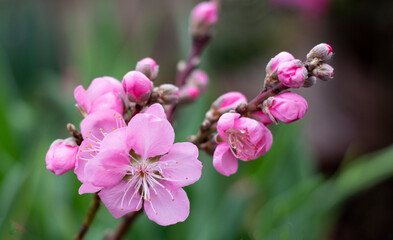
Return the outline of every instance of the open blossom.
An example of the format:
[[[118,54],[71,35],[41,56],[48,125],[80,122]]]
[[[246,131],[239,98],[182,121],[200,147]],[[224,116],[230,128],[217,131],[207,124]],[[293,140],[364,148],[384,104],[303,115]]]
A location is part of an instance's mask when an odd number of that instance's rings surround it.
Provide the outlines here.
[[[144,58],[137,63],[136,67],[136,71],[142,72],[144,74],[152,81],[156,79],[158,75],[159,69],[159,67],[155,61],[151,58]]]
[[[92,161],[88,161],[85,168],[85,173],[89,183],[101,189],[99,196],[112,215],[117,218],[131,212],[138,211],[143,207],[149,219],[161,225],[168,225],[183,221],[189,216],[189,200],[182,187],[189,185],[197,181],[201,175],[202,164],[198,159],[198,148],[192,143],[174,143],[174,130],[165,115],[164,108],[159,104],[154,104],[144,112],[133,117],[127,127],[122,127],[109,132],[101,141],[98,153]],[[98,132],[97,125],[84,131]]]
[[[52,143],[46,155],[46,163],[47,169],[59,176],[72,169],[75,167],[75,163],[78,147],[73,139],[71,138],[64,140],[57,140]]]
[[[263,109],[271,118],[275,123],[277,119],[278,120],[284,123],[288,124],[296,121],[303,118],[308,108],[307,101],[301,96],[295,93],[290,92],[286,92],[276,96],[268,98],[264,103]]]
[[[278,78],[281,83],[288,87],[293,88],[298,88],[302,86],[308,73],[306,69],[304,68],[299,60],[294,60],[290,61],[284,62],[278,65],[277,72]]]
[[[243,161],[247,161],[255,159],[264,154],[269,150],[272,144],[272,134],[262,123],[253,119],[245,117],[240,117],[240,114],[236,113],[225,113],[220,118],[217,124],[217,129],[219,136],[223,141],[220,141],[214,153],[213,160],[213,164],[216,170],[222,174],[228,176],[237,172],[238,166],[237,158]]]
[[[122,83],[124,88],[127,94],[128,98],[131,102],[135,102],[139,104],[143,104],[147,102],[150,97],[151,92],[153,87],[153,84],[151,80],[142,73],[138,71],[131,71],[124,75]]]
[[[99,191],[101,188],[93,185],[87,181],[87,178],[85,172],[85,167],[87,163],[95,160],[95,156],[99,153],[101,148],[101,144],[106,136],[113,131],[120,128],[125,128],[126,124],[124,120],[120,114],[113,110],[107,109],[89,114],[81,123],[81,131],[83,140],[79,148],[76,162],[74,171],[80,181],[83,183],[79,190],[79,194],[88,193],[93,193]]]
[[[98,78],[95,78],[90,85],[86,91],[82,85],[77,86],[74,91],[74,95],[75,99],[80,106],[89,114],[101,110],[106,109],[110,109],[114,110],[119,113],[123,113],[123,102],[121,98],[125,96],[125,94],[121,83],[117,80],[111,77],[102,77]]]

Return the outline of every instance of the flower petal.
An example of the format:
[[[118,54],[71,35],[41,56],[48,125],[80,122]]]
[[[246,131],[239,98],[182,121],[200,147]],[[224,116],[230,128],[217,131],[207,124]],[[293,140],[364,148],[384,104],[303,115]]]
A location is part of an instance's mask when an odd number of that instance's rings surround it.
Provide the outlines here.
[[[123,102],[118,93],[113,92],[109,92],[100,96],[93,102],[91,104],[89,111],[89,113],[93,113],[98,111],[107,109],[111,109],[121,114],[123,113]]]
[[[213,164],[216,170],[220,173],[226,176],[232,175],[233,174],[237,172],[238,166],[238,161],[234,155],[232,153],[227,143],[225,142],[221,142],[217,147],[214,153],[213,158]]]
[[[109,133],[119,128],[127,126],[126,125],[122,116],[117,112],[113,110],[108,109],[106,110],[102,110],[88,115],[81,123],[81,129],[82,135],[84,139],[89,139],[93,141],[98,143]]]
[[[143,112],[146,113],[147,113],[155,116],[162,119],[167,119],[166,116],[164,109],[161,104],[157,103],[152,105]]]
[[[121,181],[120,183],[111,188],[103,188],[98,195],[104,204],[110,212],[115,218],[119,218],[128,213],[132,212],[137,211],[137,208],[139,202],[141,207],[143,203],[140,203],[142,200],[140,195],[135,191],[130,186],[127,181]]]
[[[128,146],[144,159],[151,157],[153,157],[167,153],[170,148],[173,144],[174,140],[174,132],[173,128],[170,123],[166,119],[162,119],[150,114],[138,114],[132,118],[127,128],[127,142]]]
[[[247,130],[252,144],[257,145],[259,141],[264,133],[264,129],[266,128],[262,123],[253,119],[246,117],[242,117],[237,120],[234,127],[238,129],[245,129]]]
[[[225,131],[226,131],[231,128],[235,125],[235,121],[240,118],[240,114],[236,113],[226,113],[222,115],[218,121],[217,126],[217,131],[221,138],[226,139],[226,135]]]
[[[150,187],[149,190],[151,194],[151,200],[145,201],[144,206],[145,211],[149,219],[155,222],[160,225],[165,226],[185,221],[189,214],[189,207],[190,203],[186,193],[182,188],[173,185],[165,181],[161,183],[165,188],[158,186],[154,188]],[[154,189],[156,192],[154,195]]]
[[[98,187],[111,187],[119,183],[123,178],[126,174],[129,167],[130,166],[128,157],[127,152],[122,149],[109,149],[100,152],[93,161],[88,162],[85,167],[85,172],[86,180],[94,185]]]
[[[101,187],[97,187],[92,184],[88,182],[86,182],[82,184],[79,189],[78,192],[80,195],[86,193],[94,193],[99,191],[103,188]]]
[[[163,171],[163,176],[173,181],[173,184],[177,184],[181,187],[186,186],[192,184],[198,180],[201,177],[202,163],[197,159],[198,155],[198,148],[192,143],[185,142],[183,143],[176,143],[172,146],[167,155],[162,157],[159,162],[160,166]]]

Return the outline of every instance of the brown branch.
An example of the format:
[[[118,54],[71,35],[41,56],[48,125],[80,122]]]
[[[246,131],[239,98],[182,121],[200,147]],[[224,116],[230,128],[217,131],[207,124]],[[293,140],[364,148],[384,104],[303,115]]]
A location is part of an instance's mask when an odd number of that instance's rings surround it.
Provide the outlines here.
[[[90,226],[99,208],[100,204],[100,199],[98,195],[98,193],[96,193],[91,203],[82,225],[77,236],[76,235],[75,240],[82,240],[89,229]]]
[[[107,234],[104,238],[104,240],[119,240],[123,238],[127,233],[129,231],[132,224],[135,220],[142,212],[142,210],[140,210],[135,212],[129,213],[124,216],[122,221],[115,232]]]

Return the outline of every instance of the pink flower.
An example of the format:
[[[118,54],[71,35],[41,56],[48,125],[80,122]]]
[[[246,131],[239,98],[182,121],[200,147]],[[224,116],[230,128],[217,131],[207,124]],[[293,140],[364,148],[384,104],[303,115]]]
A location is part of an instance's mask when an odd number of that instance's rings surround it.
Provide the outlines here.
[[[121,115],[115,111],[109,109],[95,112],[87,116],[81,123],[81,131],[83,138],[83,140],[79,148],[74,172],[77,176],[79,180],[83,183],[79,190],[79,194],[88,193],[93,193],[99,191],[101,188],[93,185],[87,181],[85,170],[86,164],[90,161],[95,161],[95,157],[100,151],[102,143],[108,134],[117,129],[121,128],[125,129],[126,125]],[[117,144],[119,142],[114,140],[113,144]]]
[[[88,114],[95,112],[99,110],[107,109],[111,109],[123,114],[123,103],[121,97],[125,96],[123,88],[119,81],[111,77],[102,77],[100,78],[95,78],[90,85],[86,91],[81,84],[75,88],[74,92],[74,96],[78,104],[84,108]]]
[[[213,165],[218,172],[226,176],[233,174],[237,171],[238,167],[237,158],[243,161],[247,161],[255,159],[264,154],[269,150],[272,144],[272,135],[270,132],[262,123],[250,118],[244,117],[240,117],[240,114],[236,113],[225,113],[220,118],[217,124],[217,129],[219,136],[223,141],[219,143],[214,153],[213,160]]]
[[[165,115],[163,107],[159,104],[154,104],[144,112],[133,117],[126,128],[120,128],[107,134],[100,144],[100,150],[93,161],[87,162],[85,171],[90,183],[102,189],[99,194],[101,199],[113,216],[118,218],[128,213],[140,210],[142,205],[149,219],[161,225],[168,225],[183,221],[189,216],[189,200],[182,187],[189,185],[197,181],[201,175],[202,164],[198,159],[198,148],[191,143],[179,143],[173,144],[174,138],[174,130]]]
[[[270,74],[274,72],[281,63],[291,61],[295,59],[292,54],[291,54],[287,52],[283,51],[278,54],[273,58],[271,59],[267,65],[266,70],[267,74]]]
[[[122,84],[127,94],[128,98],[131,102],[135,102],[142,105],[146,103],[150,97],[151,92],[152,90],[153,84],[150,79],[146,77],[143,73],[136,71],[129,71],[123,78]]]
[[[192,22],[202,24],[206,25],[210,25],[216,23],[218,19],[217,6],[214,2],[202,2],[197,5],[196,5],[192,11]]]
[[[142,72],[144,74],[151,80],[155,80],[157,78],[159,70],[159,67],[155,61],[151,58],[144,58],[137,63],[136,67],[136,71]]]
[[[265,110],[274,120],[276,119],[286,124],[288,124],[303,118],[308,108],[307,101],[301,96],[295,93],[290,92],[286,92],[274,97],[267,99],[264,104]]]
[[[75,167],[76,155],[77,155],[78,147],[75,142],[73,138],[69,138],[65,140],[57,140],[52,143],[46,155],[46,163],[47,169],[59,176],[72,169]]]
[[[299,60],[294,60],[290,61],[284,62],[278,65],[278,67],[277,72],[279,81],[286,86],[292,88],[298,88],[302,86],[306,77],[308,73],[308,71],[304,68]]]
[[[243,103],[247,103],[247,99],[246,98],[242,93],[238,92],[229,92],[227,93],[222,95],[217,99],[213,102],[212,107],[219,110],[226,111],[232,109],[236,109],[236,107]]]

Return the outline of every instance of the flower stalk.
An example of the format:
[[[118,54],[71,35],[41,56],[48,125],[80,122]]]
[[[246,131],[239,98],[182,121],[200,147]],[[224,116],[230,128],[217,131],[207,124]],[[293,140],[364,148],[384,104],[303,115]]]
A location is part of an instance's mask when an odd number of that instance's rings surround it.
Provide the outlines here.
[[[75,236],[75,240],[82,240],[89,229],[90,226],[95,217],[98,210],[101,202],[99,197],[97,193],[96,193],[91,203],[82,225],[76,237]]]

